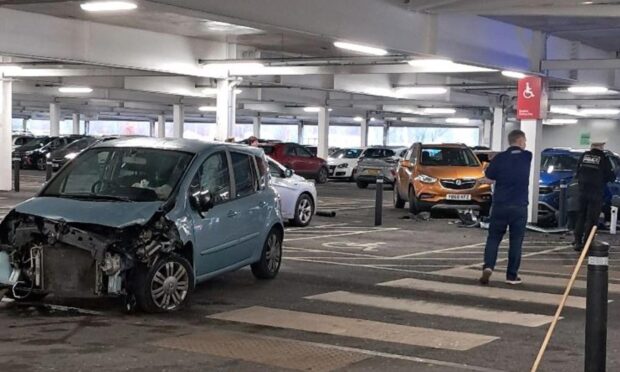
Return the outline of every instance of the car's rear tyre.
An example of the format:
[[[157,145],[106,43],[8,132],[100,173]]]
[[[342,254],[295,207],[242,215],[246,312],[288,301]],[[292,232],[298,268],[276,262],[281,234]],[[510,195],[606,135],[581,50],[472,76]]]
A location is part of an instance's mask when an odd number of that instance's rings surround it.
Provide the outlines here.
[[[394,184],[393,191],[393,203],[395,208],[399,209],[403,209],[405,205],[406,201],[401,198],[399,193],[398,188],[396,184]]]
[[[409,212],[413,214],[417,214],[421,211],[420,210],[417,197],[416,197],[414,189],[410,186],[408,194]]]
[[[317,175],[316,180],[317,183],[322,184],[326,183],[328,180],[328,170],[324,167],[320,169]]]
[[[283,236],[281,231],[274,227],[269,233],[263,247],[262,253],[259,261],[251,265],[251,270],[255,277],[259,279],[272,279],[276,277],[280,269],[282,257],[282,244]]]
[[[47,170],[46,169],[46,161],[44,158],[40,157],[41,158],[37,159],[36,166],[37,169],[41,171]]]
[[[134,293],[137,304],[143,311],[151,313],[160,313],[177,311],[187,306],[194,288],[194,271],[189,262],[184,258],[176,254],[161,257],[151,268],[142,265],[137,268],[134,279]]]
[[[358,188],[362,189],[366,189],[368,187],[368,183],[366,182],[361,181],[357,181],[356,183]]]
[[[293,221],[294,226],[304,227],[310,224],[314,214],[314,210],[315,206],[311,196],[307,194],[301,194],[296,203],[295,210],[295,215]]]

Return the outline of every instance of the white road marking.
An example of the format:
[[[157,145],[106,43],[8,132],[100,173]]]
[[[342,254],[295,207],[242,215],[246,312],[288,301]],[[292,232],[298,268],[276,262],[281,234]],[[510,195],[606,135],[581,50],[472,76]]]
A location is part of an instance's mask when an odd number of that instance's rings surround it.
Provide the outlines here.
[[[427,251],[418,252],[404,255],[403,255],[398,256],[392,257],[396,259],[426,255],[436,253],[449,251],[453,251],[463,249],[476,247],[484,245],[486,243],[475,243],[477,244],[472,244],[468,245],[453,247]]]
[[[572,248],[572,245],[567,245],[563,246],[558,246],[550,249],[539,251],[533,252],[526,254],[522,254],[522,259],[523,259],[536,256],[568,249],[568,248]],[[477,262],[479,263],[472,264],[459,267],[459,268],[463,268],[482,267],[484,264],[484,262]],[[504,258],[498,259],[496,263],[499,263],[508,261],[508,257]]]
[[[388,243],[382,242],[363,243],[359,242],[350,242],[346,241],[344,242],[327,242],[322,244],[322,246],[327,248],[344,249],[352,249],[361,248],[362,251],[376,251],[379,246],[387,244]]]
[[[447,350],[464,351],[486,344],[498,339],[498,337],[469,333],[439,330],[401,325],[375,321],[286,310],[256,306],[213,315],[208,318],[230,321],[318,333],[388,342]]]
[[[373,254],[355,253],[350,252],[332,251],[309,248],[304,248],[290,247],[286,246],[283,250],[289,250],[293,252],[320,253],[329,253],[348,256],[359,257],[365,257],[370,258],[379,257],[379,258],[382,256],[371,255]]]
[[[563,296],[555,294],[510,289],[487,286],[475,285],[467,285],[451,283],[422,280],[410,278],[406,278],[377,284],[380,286],[409,289],[447,294],[455,294],[518,302],[532,303],[557,306]],[[569,296],[565,306],[580,309],[585,309],[587,300],[583,297]]]
[[[296,238],[285,238],[283,242],[298,241],[303,240],[318,239],[334,237],[349,236],[365,234],[376,232],[380,232],[393,231],[398,230],[398,228],[386,228],[379,230],[372,230],[360,231],[338,234],[308,236]]]
[[[552,316],[543,315],[510,311],[490,310],[475,307],[459,306],[442,303],[422,301],[399,298],[353,293],[345,291],[336,291],[312,296],[304,297],[307,299],[338,303],[373,307],[377,308],[438,316],[514,325],[529,327],[538,327],[549,323],[553,320]]]

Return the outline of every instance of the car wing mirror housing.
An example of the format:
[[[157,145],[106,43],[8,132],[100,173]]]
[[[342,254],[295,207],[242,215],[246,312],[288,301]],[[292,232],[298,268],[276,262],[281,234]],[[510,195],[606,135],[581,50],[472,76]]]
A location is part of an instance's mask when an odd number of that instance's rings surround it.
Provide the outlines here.
[[[214,207],[214,202],[212,194],[209,190],[202,190],[197,192],[193,193],[190,200],[192,205],[196,210],[202,214],[207,212]]]
[[[285,177],[288,178],[292,177],[294,175],[294,171],[292,169],[288,168],[285,171]]]

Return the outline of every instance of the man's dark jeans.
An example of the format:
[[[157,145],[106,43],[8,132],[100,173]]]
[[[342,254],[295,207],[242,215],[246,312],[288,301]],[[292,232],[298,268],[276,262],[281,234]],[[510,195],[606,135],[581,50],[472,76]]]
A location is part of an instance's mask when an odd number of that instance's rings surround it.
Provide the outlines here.
[[[484,258],[485,259],[484,268],[489,268],[494,269],[496,264],[498,254],[499,246],[506,232],[509,227],[509,245],[507,279],[512,280],[517,278],[521,261],[522,245],[526,229],[528,208],[527,206],[515,206],[493,205],[490,218],[490,223]]]
[[[604,196],[602,193],[594,192],[591,190],[582,190],[580,196],[579,203],[580,201],[580,207],[575,228],[575,242],[581,248],[585,242],[584,240],[590,233],[593,227],[597,225],[602,209]],[[587,234],[585,237],[583,233]]]

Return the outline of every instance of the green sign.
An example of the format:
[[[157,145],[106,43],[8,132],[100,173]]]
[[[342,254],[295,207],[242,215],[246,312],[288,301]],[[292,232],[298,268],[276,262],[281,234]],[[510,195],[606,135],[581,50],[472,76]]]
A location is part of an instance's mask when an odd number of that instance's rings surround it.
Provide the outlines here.
[[[591,136],[590,132],[582,132],[580,136],[580,145],[583,146],[589,146],[591,143]]]

